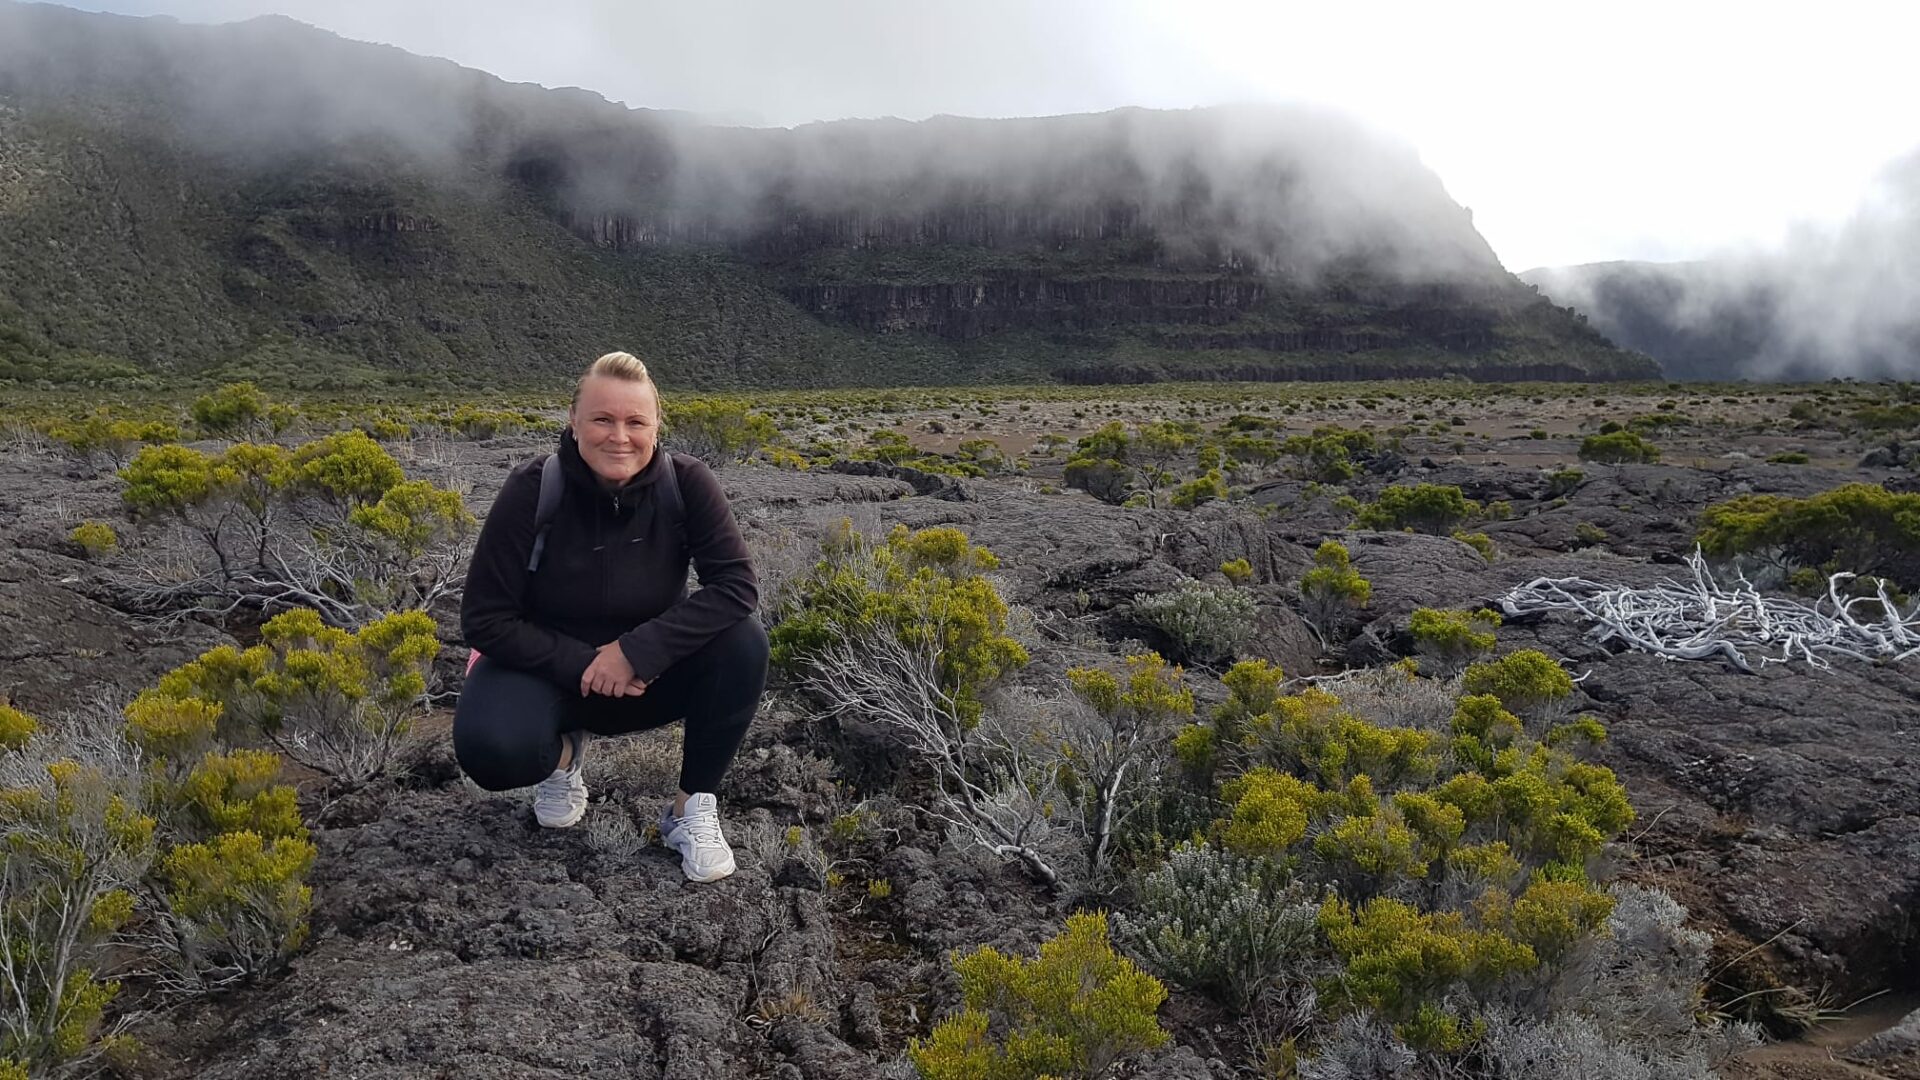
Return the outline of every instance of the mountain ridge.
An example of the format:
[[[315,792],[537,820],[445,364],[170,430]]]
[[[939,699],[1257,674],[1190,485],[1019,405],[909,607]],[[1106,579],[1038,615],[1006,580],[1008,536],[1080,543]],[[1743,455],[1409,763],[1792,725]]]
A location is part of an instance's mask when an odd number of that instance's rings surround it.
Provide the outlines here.
[[[724,387],[1304,376],[1307,372],[1644,379],[1658,373],[1511,277],[1417,155],[1325,112],[1277,109],[1143,110],[1013,120],[837,121],[790,129],[711,126],[686,113],[630,108],[587,89],[553,90],[333,34],[281,16],[207,27],[0,1],[0,172],[14,190],[0,196],[0,376],[20,383],[255,376],[276,382],[521,384],[547,381],[614,344],[674,360],[691,386]]]

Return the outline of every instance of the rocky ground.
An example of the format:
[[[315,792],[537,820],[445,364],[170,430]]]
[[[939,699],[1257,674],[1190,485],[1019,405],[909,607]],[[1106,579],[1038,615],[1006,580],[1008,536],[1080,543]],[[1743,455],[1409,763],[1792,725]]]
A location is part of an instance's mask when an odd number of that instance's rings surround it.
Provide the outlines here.
[[[1057,929],[1064,910],[1014,871],[952,850],[898,806],[871,804],[872,833],[836,851],[830,868],[779,839],[794,822],[816,829],[851,804],[844,784],[856,758],[792,696],[775,692],[721,794],[743,869],[719,885],[691,886],[645,833],[671,783],[672,745],[659,733],[594,746],[594,803],[583,827],[558,833],[534,828],[523,794],[482,794],[458,776],[440,723],[426,725],[399,778],[343,797],[307,793],[319,849],[313,939],[282,979],[247,993],[171,1010],[144,1023],[145,1076],[790,1077],[910,1076],[900,1051],[958,1000],[946,953],[983,944],[1027,950]],[[1879,991],[1877,1021],[1842,1044],[1765,1048],[1728,1074],[1745,1078],[1920,1077],[1920,1019],[1902,1016],[1920,979],[1920,665],[1778,665],[1748,675],[1720,663],[1672,662],[1591,643],[1582,625],[1558,616],[1508,623],[1500,642],[1565,657],[1580,677],[1577,706],[1602,716],[1613,733],[1602,758],[1626,780],[1639,814],[1619,870],[1672,891],[1720,941],[1716,998],[1759,1014],[1845,1004]],[[821,525],[845,515],[864,528],[955,524],[1000,555],[1006,596],[1035,612],[1033,679],[1046,679],[1137,632],[1118,613],[1128,599],[1248,558],[1263,628],[1252,650],[1298,675],[1387,660],[1409,648],[1403,629],[1415,606],[1477,606],[1538,575],[1645,584],[1680,572],[1699,507],[1744,490],[1804,495],[1877,473],[1851,467],[1848,448],[1828,447],[1812,466],[1770,465],[1708,445],[1655,466],[1585,466],[1586,483],[1553,506],[1533,454],[1571,456],[1567,439],[1515,439],[1510,432],[1466,454],[1411,446],[1396,472],[1356,483],[1361,498],[1388,481],[1458,483],[1471,498],[1512,502],[1514,519],[1482,526],[1499,548],[1495,562],[1451,538],[1350,532],[1354,564],[1375,588],[1365,617],[1323,649],[1300,617],[1297,584],[1314,548],[1344,520],[1325,496],[1287,479],[1261,486],[1247,503],[1188,512],[1121,509],[1048,486],[1045,465],[1019,479],[955,481],[878,469],[879,476],[734,466],[721,475],[769,580],[801,568]],[[117,479],[81,464],[22,448],[0,457],[0,692],[43,717],[111,705],[227,635],[210,626],[145,626],[114,608],[114,591],[64,535],[80,519],[119,520]],[[1133,1075],[1200,1079],[1233,1075],[1234,1019],[1178,993],[1163,1012],[1178,1045],[1142,1063]],[[469,506],[482,515],[508,466],[541,451],[544,441],[530,437],[443,445],[415,471],[470,487]],[[1575,532],[1585,522],[1606,532],[1598,545]]]

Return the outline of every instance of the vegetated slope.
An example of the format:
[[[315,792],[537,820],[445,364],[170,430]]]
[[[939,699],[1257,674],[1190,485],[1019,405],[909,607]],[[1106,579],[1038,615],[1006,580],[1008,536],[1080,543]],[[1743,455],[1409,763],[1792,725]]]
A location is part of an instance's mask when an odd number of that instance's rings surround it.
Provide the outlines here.
[[[780,131],[711,127],[679,114],[627,109],[580,90],[546,90],[274,18],[204,27],[0,2],[0,379],[90,379],[132,374],[253,375],[289,382],[523,383],[553,379],[606,347],[623,346],[669,362],[681,385],[723,386],[1071,379],[1378,377],[1458,371],[1481,378],[1648,377],[1657,372],[1505,274],[1463,211],[1412,154],[1335,117],[1299,110],[1140,111],[1011,121],[841,122]]]

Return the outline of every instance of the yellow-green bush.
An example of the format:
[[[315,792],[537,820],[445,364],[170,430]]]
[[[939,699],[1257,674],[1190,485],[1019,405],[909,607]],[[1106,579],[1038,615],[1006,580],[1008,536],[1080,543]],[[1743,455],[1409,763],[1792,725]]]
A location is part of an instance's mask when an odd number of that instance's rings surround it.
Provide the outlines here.
[[[188,410],[195,422],[209,435],[230,435],[240,433],[254,426],[266,417],[270,404],[266,396],[251,382],[237,382],[224,385],[212,392],[194,400]]]
[[[1170,498],[1171,505],[1180,509],[1191,509],[1207,502],[1217,500],[1224,501],[1230,498],[1231,493],[1223,473],[1218,469],[1210,469],[1200,476],[1177,487]]]
[[[1058,768],[1066,793],[1082,802],[1089,839],[1088,871],[1096,878],[1106,872],[1117,823],[1143,800],[1133,781],[1148,755],[1157,751],[1157,744],[1179,721],[1194,714],[1194,697],[1182,680],[1183,671],[1152,652],[1127,656],[1125,682],[1104,669],[1069,668],[1068,681],[1074,692],[1100,718],[1098,724],[1072,726],[1062,741],[1063,760]]]
[[[283,762],[278,754],[231,745],[233,740],[325,729],[313,744],[350,755],[355,744],[340,731],[382,686],[375,676],[385,660],[365,657],[370,627],[358,635],[322,626],[311,611],[278,616],[261,628],[265,643],[243,651],[223,645],[164,675],[156,686],[141,693],[125,710],[128,737],[148,755],[147,800],[161,815],[166,850],[156,870],[170,952],[159,964],[179,989],[208,990],[269,971],[304,940],[310,894],[303,882],[314,856],[292,787],[281,782]],[[418,613],[400,620],[415,632],[411,645],[416,655],[424,650],[417,633],[432,622]],[[327,711],[336,727],[316,724],[312,710]],[[328,763],[328,755],[314,754],[314,765]]]
[[[1852,483],[1804,499],[1775,495],[1746,495],[1709,506],[1702,512],[1697,540],[1707,554],[1722,557],[1753,553],[1775,553],[1786,566],[1814,570],[1822,577],[1839,571],[1884,577],[1909,590],[1920,588],[1920,494],[1891,492],[1876,484]]]
[[[954,963],[961,980],[965,1006],[961,1013],[936,1026],[928,1040],[912,1042],[908,1053],[925,1080],[1040,1080],[1044,1077],[1101,1077],[1126,1055],[1164,1045],[1168,1038],[1155,1016],[1167,993],[1163,985],[1112,949],[1103,913],[1070,915],[1064,932],[1042,945],[1038,958],[1025,960],[984,947]]]
[[[28,738],[8,751],[0,775],[0,985],[6,986],[6,1007],[0,1010],[0,1059],[37,1076],[80,1070],[122,1042],[101,1037],[103,1013],[119,991],[119,984],[95,974],[113,962],[113,938],[134,914],[133,893],[153,860],[154,820],[140,811],[132,778],[72,758],[37,758]]]
[[[1660,452],[1658,447],[1635,432],[1622,430],[1585,437],[1577,453],[1581,460],[1608,463],[1653,463],[1659,460]]]
[[[282,759],[276,754],[255,750],[239,749],[224,753],[210,752],[200,759],[172,794],[205,834],[249,832],[268,840],[305,838],[307,832],[300,818],[294,788],[281,783]]]
[[[312,890],[304,883],[317,851],[303,834],[277,837],[269,843],[258,834],[248,831],[219,833],[207,841],[174,847],[164,858],[162,868],[167,881],[169,906],[187,930],[189,958],[202,968],[260,973],[305,942]]]
[[[122,500],[137,513],[169,512],[182,513],[186,508],[204,502],[215,489],[214,460],[207,455],[191,448],[177,445],[150,446],[140,451],[119,474],[128,486],[122,491]]]
[[[1535,649],[1517,650],[1498,660],[1470,664],[1463,677],[1462,690],[1469,695],[1490,694],[1498,698],[1507,708],[1523,715],[1538,711],[1569,696],[1573,685],[1571,676],[1551,658]]]
[[[1367,606],[1371,598],[1371,583],[1352,568],[1348,549],[1338,541],[1326,540],[1317,548],[1314,558],[1314,566],[1303,575],[1300,587],[1309,619],[1323,636],[1331,632],[1350,612]]]
[[[397,461],[372,438],[357,429],[332,434],[300,446],[288,458],[284,485],[298,491],[315,494],[339,504],[348,506],[375,503],[390,489],[404,480],[404,473]]]
[[[395,544],[408,557],[418,557],[437,544],[443,544],[472,529],[477,524],[458,492],[439,488],[423,481],[403,481],[388,488],[374,504],[356,506],[348,516],[352,523]]]
[[[121,498],[137,515],[173,517],[188,529],[203,567],[203,580],[186,591],[195,602],[230,601],[216,612],[248,607],[278,610],[294,600],[324,607],[336,621],[357,623],[388,609],[428,606],[451,586],[458,563],[448,558],[477,525],[457,492],[406,479],[397,461],[365,433],[355,430],[332,434],[290,452],[276,445],[239,443],[214,456],[177,445],[144,449],[119,475],[127,482]]]
[[[1452,539],[1462,542],[1475,549],[1487,563],[1493,563],[1497,556],[1497,550],[1492,539],[1485,532],[1467,532],[1463,530],[1455,530],[1451,535]]]
[[[72,452],[82,457],[102,454],[116,462],[125,460],[134,447],[141,444],[155,445],[178,442],[182,435],[176,425],[164,421],[140,420],[114,416],[112,410],[103,406],[95,409],[80,420],[54,422],[47,427],[47,436],[66,445]]]
[[[721,398],[677,400],[666,404],[664,411],[665,438],[670,446],[699,457],[713,466],[746,460],[778,437],[778,430],[772,419],[763,413],[750,410],[743,401]]]
[[[395,744],[418,713],[430,666],[440,647],[432,618],[420,611],[389,614],[354,633],[327,625],[310,609],[296,609],[274,617],[261,627],[263,643],[243,652],[222,645],[162,677],[157,687],[141,694],[126,710],[133,738],[151,752],[179,760],[204,750],[221,720],[274,740],[288,756],[316,770],[359,781],[383,772]],[[282,736],[296,733],[307,737],[292,741]]]
[[[913,532],[898,526],[883,543],[872,543],[844,524],[822,544],[823,560],[793,588],[771,633],[774,663],[803,672],[810,657],[829,647],[874,632],[890,633],[909,645],[929,645],[937,654],[941,689],[950,697],[957,722],[970,726],[980,714],[980,695],[987,687],[1027,662],[1026,650],[1006,633],[1008,609],[994,585],[980,574],[998,565],[993,555],[953,528],[935,528]]]
[[[1503,621],[1497,612],[1483,608],[1473,612],[1424,608],[1415,608],[1409,618],[1409,631],[1419,653],[1436,661],[1442,671],[1452,671],[1475,657],[1491,652],[1497,641],[1495,631]]]
[[[1250,561],[1244,558],[1240,558],[1223,562],[1218,569],[1235,585],[1245,585],[1251,580],[1254,571]]]
[[[69,539],[80,546],[90,558],[99,558],[116,550],[119,542],[118,537],[111,525],[103,522],[88,521],[76,526],[69,534]]]
[[[764,452],[768,463],[777,468],[796,470],[805,470],[811,467],[810,459],[797,451],[783,446],[767,447]]]
[[[0,751],[16,751],[24,748],[38,728],[37,723],[27,714],[4,703],[0,703]]]
[[[1362,528],[1384,530],[1407,530],[1443,536],[1480,512],[1479,503],[1466,499],[1459,486],[1422,483],[1414,486],[1390,486],[1382,490],[1376,500],[1360,511],[1355,524]]]
[[[1530,947],[1496,930],[1473,927],[1461,911],[1424,912],[1399,900],[1377,897],[1357,908],[1340,899],[1330,899],[1322,908],[1320,925],[1345,965],[1341,975],[1328,981],[1329,995],[1336,1003],[1370,1007],[1397,1025],[1399,1035],[1413,1045],[1436,1050],[1458,1051],[1470,1041],[1471,1023],[1447,1013],[1441,1003],[1456,982],[1486,988],[1508,976],[1535,968],[1540,960]]]

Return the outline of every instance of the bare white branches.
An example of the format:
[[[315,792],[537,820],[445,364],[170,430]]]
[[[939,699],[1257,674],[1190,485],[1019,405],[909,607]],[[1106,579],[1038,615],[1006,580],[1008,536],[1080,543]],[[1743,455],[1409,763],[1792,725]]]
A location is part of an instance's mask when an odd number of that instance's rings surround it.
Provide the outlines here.
[[[1903,615],[1880,583],[1874,596],[1845,596],[1841,589],[1855,574],[1839,572],[1828,577],[1828,596],[1810,604],[1789,598],[1764,596],[1739,573],[1731,590],[1715,582],[1699,549],[1686,559],[1693,580],[1685,585],[1670,580],[1645,588],[1605,585],[1579,578],[1539,578],[1511,589],[1499,602],[1506,616],[1552,611],[1573,611],[1594,625],[1588,635],[1599,643],[1618,638],[1634,648],[1672,659],[1701,660],[1719,657],[1743,670],[1752,671],[1751,660],[1763,665],[1801,660],[1819,669],[1830,669],[1830,657],[1844,657],[1867,662],[1897,662],[1920,654],[1920,603]]]
[[[846,635],[811,658],[805,686],[818,697],[828,715],[851,715],[883,726],[932,771],[935,791],[928,813],[948,826],[955,839],[1020,862],[1030,874],[1051,886],[1061,882],[1057,857],[1050,853],[1056,828],[1052,818],[1063,802],[1056,791],[1057,773],[1030,744],[1032,735],[1022,738],[989,717],[969,727],[959,723],[957,703],[941,682],[937,634],[926,634],[911,644],[889,629],[875,628],[854,636]]]

